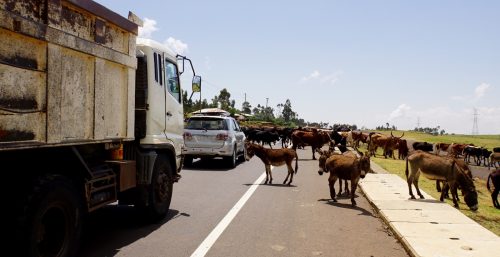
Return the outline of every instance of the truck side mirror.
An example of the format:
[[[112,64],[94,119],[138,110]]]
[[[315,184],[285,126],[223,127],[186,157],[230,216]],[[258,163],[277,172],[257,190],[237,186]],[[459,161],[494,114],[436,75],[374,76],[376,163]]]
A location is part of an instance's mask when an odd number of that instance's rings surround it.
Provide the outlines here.
[[[194,76],[192,82],[192,92],[201,92],[201,76]]]

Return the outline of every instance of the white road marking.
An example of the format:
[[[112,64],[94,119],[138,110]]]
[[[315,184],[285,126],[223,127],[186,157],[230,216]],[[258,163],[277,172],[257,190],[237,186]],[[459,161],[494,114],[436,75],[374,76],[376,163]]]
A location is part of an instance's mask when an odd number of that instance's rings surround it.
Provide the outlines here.
[[[212,231],[199,246],[192,254],[191,257],[204,257],[219,237],[228,226],[254,192],[267,175],[264,171],[261,176],[254,182],[246,192],[240,199],[231,209]],[[271,170],[275,167],[271,166]]]

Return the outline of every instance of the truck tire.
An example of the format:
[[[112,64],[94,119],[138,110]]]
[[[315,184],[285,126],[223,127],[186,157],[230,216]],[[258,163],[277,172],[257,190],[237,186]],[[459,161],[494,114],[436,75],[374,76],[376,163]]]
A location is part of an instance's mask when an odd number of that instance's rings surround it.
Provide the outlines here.
[[[174,170],[169,160],[165,154],[159,154],[155,162],[151,181],[148,192],[148,205],[145,210],[148,219],[152,222],[156,222],[164,218],[168,212],[170,206],[173,190],[173,174]]]
[[[27,256],[51,256],[64,257],[75,256],[78,249],[82,231],[83,209],[82,201],[75,187],[70,180],[62,176],[56,175],[50,175],[39,179],[28,199],[26,211],[24,216],[21,220],[22,224],[21,226],[22,248]]]

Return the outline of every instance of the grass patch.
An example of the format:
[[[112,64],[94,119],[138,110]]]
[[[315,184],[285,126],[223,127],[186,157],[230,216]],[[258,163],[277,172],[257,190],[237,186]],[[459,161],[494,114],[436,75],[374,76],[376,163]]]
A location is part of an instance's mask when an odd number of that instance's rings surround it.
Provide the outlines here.
[[[494,233],[498,236],[500,236],[500,210],[493,207],[491,198],[491,194],[486,187],[486,181],[475,177],[474,182],[478,195],[479,208],[477,212],[470,211],[467,205],[466,206],[460,191],[459,194],[459,200],[460,198],[459,209],[461,212],[481,225]],[[394,160],[390,158],[386,159],[381,156],[382,152],[379,148],[377,152],[377,157],[373,157],[370,159],[379,165],[390,173],[398,175],[406,181],[405,168],[406,164],[404,160]],[[435,180],[430,180],[421,175],[419,181],[419,188],[439,201],[440,195],[435,188]],[[453,203],[451,199],[445,199],[445,201],[453,207]],[[365,152],[366,148],[360,146],[360,151]],[[413,187],[414,194],[418,197],[415,188]]]
[[[404,132],[403,139],[412,139],[418,141],[424,141],[430,143],[450,143],[473,144],[479,146],[484,147],[491,150],[495,147],[500,147],[500,135],[438,135],[436,136],[425,133],[413,131],[393,131],[393,135],[399,137]],[[390,131],[376,131],[383,134],[390,135]]]

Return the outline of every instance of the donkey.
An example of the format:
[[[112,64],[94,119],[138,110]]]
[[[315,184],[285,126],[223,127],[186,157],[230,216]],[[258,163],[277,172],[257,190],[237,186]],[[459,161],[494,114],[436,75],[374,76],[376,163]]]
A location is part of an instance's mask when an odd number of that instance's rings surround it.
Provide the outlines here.
[[[319,163],[318,164],[319,168],[318,173],[319,175],[323,175],[323,172],[325,172],[324,167],[325,164],[327,159],[332,155],[339,155],[339,153],[333,152],[335,151],[331,148],[328,149],[330,150],[326,150],[316,149],[316,152],[320,154],[320,156],[318,159]],[[345,185],[344,188],[344,192],[345,196],[350,194],[348,184],[348,179],[344,180]],[[342,181],[343,179],[339,179],[339,195],[342,195],[342,186],[343,188]],[[349,151],[342,153],[344,155],[353,156],[351,157],[356,157],[356,156],[353,152]]]
[[[500,169],[498,169],[496,170],[491,172],[488,176],[488,178],[486,184],[488,190],[493,193],[491,195],[493,204],[495,208],[500,209],[500,205],[498,199],[498,195],[500,191]],[[493,185],[493,191],[491,190],[490,185],[490,180],[492,181]]]
[[[286,164],[288,169],[288,173],[283,183],[285,185],[289,177],[291,178],[288,183],[289,187],[292,182],[294,173],[296,174],[298,169],[298,157],[296,151],[293,149],[288,148],[276,149],[269,149],[259,145],[247,142],[245,144],[246,152],[245,158],[248,161],[255,155],[261,159],[265,166],[266,173],[266,177],[265,184],[272,184],[272,180],[271,165],[276,166],[281,166]],[[295,172],[292,166],[292,162],[295,157]]]
[[[330,195],[333,201],[337,203],[336,197],[336,193],[334,187],[334,185],[337,179],[351,180],[351,189],[350,193],[351,197],[351,202],[353,206],[356,206],[356,202],[354,199],[356,189],[360,178],[364,178],[367,173],[371,172],[370,161],[370,157],[368,154],[364,155],[362,153],[358,153],[362,156],[359,158],[354,155],[348,154],[344,154],[340,155],[336,154],[330,156],[326,161],[323,168],[323,172],[330,172],[329,180]],[[322,173],[319,172],[321,176]]]
[[[429,153],[418,149],[406,158],[406,166],[405,173],[407,180],[410,195],[411,199],[415,199],[412,189],[412,184],[414,185],[420,198],[424,200],[424,196],[421,193],[418,186],[418,180],[421,173],[430,180],[442,180],[447,182],[450,187],[454,205],[458,209],[458,202],[457,187],[460,186],[464,195],[464,199],[469,208],[475,212],[478,208],[477,194],[473,180],[465,173],[461,165],[457,165],[457,161],[453,158],[448,158],[435,155]],[[440,200],[443,201],[445,190],[442,190]],[[410,162],[411,169],[411,173],[409,173],[408,164]]]

